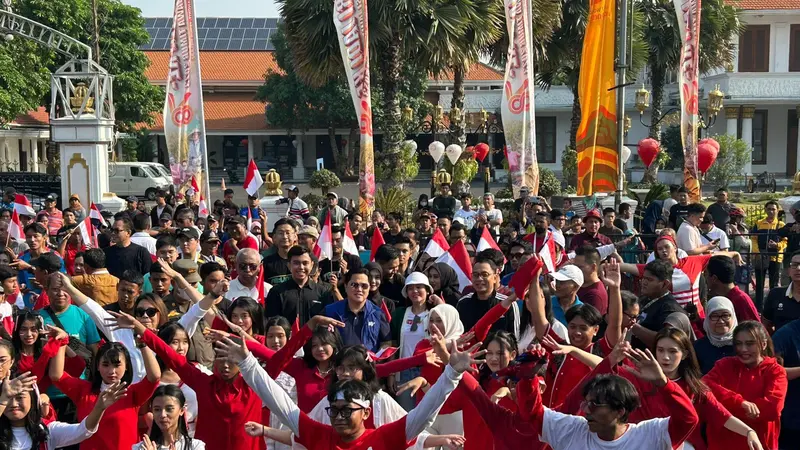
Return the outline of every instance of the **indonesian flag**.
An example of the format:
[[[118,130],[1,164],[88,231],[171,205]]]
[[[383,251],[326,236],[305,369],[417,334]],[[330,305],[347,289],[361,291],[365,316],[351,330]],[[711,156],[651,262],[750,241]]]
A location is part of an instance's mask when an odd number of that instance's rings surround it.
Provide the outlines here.
[[[492,237],[487,226],[484,226],[480,239],[476,248],[477,252],[491,248],[502,252],[499,247],[495,241]],[[507,262],[507,258],[506,260],[504,256],[504,262]]]
[[[450,247],[441,230],[437,228],[431,239],[428,243],[424,251],[424,253],[428,254],[431,258],[437,258],[445,254],[450,248]]]
[[[548,237],[538,254],[539,257],[544,264],[543,274],[556,271],[557,253],[555,242],[551,235],[552,232],[548,232]]]
[[[259,188],[263,185],[263,180],[259,172],[255,161],[251,159],[247,169],[247,171],[244,183],[244,188],[247,193],[251,196],[256,196]]]
[[[333,249],[331,227],[332,227],[330,213],[326,217],[325,223],[320,234],[320,236],[315,245],[314,249],[314,253],[319,260],[333,257]]]
[[[5,329],[6,333],[10,336],[12,336],[14,332],[14,318],[12,305],[8,301],[4,301],[0,306],[0,326]]]
[[[198,216],[201,218],[206,218],[209,216],[209,212],[204,196],[201,194],[200,196],[198,210]]]
[[[343,244],[342,242],[344,252],[354,255],[358,255],[359,251],[353,236],[350,228],[349,221],[345,220],[345,232],[343,238]]]
[[[373,262],[375,261],[375,255],[377,250],[380,246],[385,244],[385,241],[378,227],[375,227],[371,241],[370,261]]]
[[[196,177],[192,176],[191,181],[191,190],[192,188],[194,193],[198,193],[201,192]]]
[[[29,200],[25,195],[21,194],[15,194],[14,206],[14,210],[20,214],[20,215],[24,215],[34,217],[36,214]]]
[[[459,290],[463,292],[466,287],[471,285],[472,273],[472,268],[469,256],[463,241],[459,240],[448,251],[438,258],[436,259],[436,263],[441,262],[447,264],[456,272],[459,283]]]
[[[79,230],[84,244],[87,245],[91,244],[97,246],[96,244],[94,228],[91,222],[91,218],[90,216],[83,219],[78,225]]]
[[[257,280],[257,290],[258,296],[257,300],[263,307],[265,304],[264,278],[264,266],[263,263],[260,267],[259,274]]]
[[[19,241],[21,241],[25,239],[23,228],[20,221],[19,215],[16,209],[12,213],[12,219],[8,229],[9,236]]]
[[[98,207],[92,202],[90,206],[89,216],[91,219],[95,219],[99,221],[103,227],[108,227],[108,225],[106,221],[102,215]]]

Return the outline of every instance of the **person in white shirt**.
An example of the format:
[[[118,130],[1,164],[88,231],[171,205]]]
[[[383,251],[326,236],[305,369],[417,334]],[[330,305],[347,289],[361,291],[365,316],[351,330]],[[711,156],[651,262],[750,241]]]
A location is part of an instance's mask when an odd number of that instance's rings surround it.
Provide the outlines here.
[[[472,198],[471,194],[467,192],[461,195],[461,203],[462,207],[456,211],[452,220],[461,219],[468,231],[474,227],[476,219],[475,218],[477,212],[471,209],[471,204]]]
[[[679,187],[678,185],[670,185],[670,197],[664,200],[662,207],[662,216],[665,223],[668,223],[671,208],[678,203],[677,199]]]
[[[147,214],[141,213],[135,215],[132,220],[135,233],[131,235],[130,241],[143,247],[152,255],[156,255],[156,245],[157,239],[156,239],[150,235],[151,223],[151,218]]]
[[[706,245],[716,241],[717,243],[718,250],[727,251],[730,247],[730,241],[725,231],[715,226],[713,217],[709,214],[706,214],[699,228],[701,237],[702,244]]]
[[[132,446],[132,450],[205,450],[205,444],[201,441],[190,437],[184,417],[186,410],[186,400],[182,391],[178,386],[170,384],[158,386],[151,398],[150,409],[153,415],[153,425],[149,434],[143,435],[143,440]]]
[[[224,297],[230,300],[234,300],[239,297],[249,297],[259,302],[258,286],[256,285],[261,267],[262,262],[260,254],[255,250],[246,248],[240,250],[236,255],[235,261],[238,275],[237,278],[231,281],[229,290]],[[263,286],[265,300],[272,285],[264,281]]]
[[[499,236],[500,234],[500,227],[503,222],[503,218],[502,211],[494,207],[494,196],[491,192],[486,192],[483,197],[484,208],[486,212],[486,215],[490,225],[495,232]]]
[[[677,242],[678,248],[684,250],[689,255],[699,255],[716,249],[716,243],[703,244],[700,233],[698,228],[704,218],[706,209],[705,206],[699,203],[688,204],[686,218],[680,226],[677,233]]]
[[[0,429],[7,431],[0,434],[0,447],[12,450],[46,449],[48,450],[75,445],[89,438],[97,431],[104,411],[125,395],[126,383],[116,382],[100,393],[93,409],[80,423],[72,424],[54,421],[46,425],[42,422],[42,416],[36,380],[28,371],[13,379],[8,378],[3,381],[0,393]]]

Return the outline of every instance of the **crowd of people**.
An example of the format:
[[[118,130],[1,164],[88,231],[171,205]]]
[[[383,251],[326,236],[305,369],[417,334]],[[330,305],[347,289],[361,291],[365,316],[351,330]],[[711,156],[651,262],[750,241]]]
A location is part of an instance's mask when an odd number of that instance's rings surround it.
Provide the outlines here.
[[[477,208],[468,193],[456,199],[445,182],[432,200],[422,195],[414,213],[374,211],[369,218],[352,209],[352,203],[331,191],[319,211],[305,203],[294,185],[278,203],[286,205],[285,216],[269,217],[257,196],[249,196],[246,205],[236,205],[230,188],[203,218],[196,193],[157,192],[154,205],[129,198],[124,212],[92,214],[75,194],[61,211],[53,194],[34,215],[17,204],[22,194],[8,187],[0,204],[0,238],[7,243],[0,259],[0,450],[79,448],[83,450],[318,449],[386,450],[411,448],[483,449],[796,449],[800,430],[800,204],[787,211],[795,222],[783,223],[777,202],[764,204],[765,218],[749,228],[722,188],[713,204],[690,203],[685,190],[674,187],[670,198],[639,209],[624,203],[617,209],[564,203],[562,210],[523,187],[509,209],[499,209],[492,193],[484,193]],[[465,247],[470,270],[436,257],[429,247]],[[12,237],[11,228],[20,227],[24,238]],[[92,222],[88,241],[84,218]]]

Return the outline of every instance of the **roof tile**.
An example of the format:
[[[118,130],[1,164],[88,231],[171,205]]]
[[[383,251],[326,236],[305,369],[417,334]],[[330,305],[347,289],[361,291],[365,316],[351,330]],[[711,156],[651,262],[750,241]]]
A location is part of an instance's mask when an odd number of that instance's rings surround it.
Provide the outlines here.
[[[253,99],[253,93],[220,93],[210,94],[206,93],[204,97],[204,117],[207,130],[222,131],[245,131],[266,130],[271,128],[266,122],[265,109],[265,104]],[[163,115],[159,113],[154,116],[155,122],[150,129],[154,131],[163,131]]]
[[[39,107],[38,109],[18,116],[11,122],[12,125],[31,126],[45,126],[49,125],[49,114],[45,107]]]
[[[744,10],[789,10],[796,9],[800,10],[800,0],[726,0],[726,3]]]

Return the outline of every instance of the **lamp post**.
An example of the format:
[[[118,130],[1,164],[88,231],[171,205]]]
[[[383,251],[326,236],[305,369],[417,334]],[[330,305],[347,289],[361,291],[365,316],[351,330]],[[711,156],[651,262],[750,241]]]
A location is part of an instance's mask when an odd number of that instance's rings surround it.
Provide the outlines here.
[[[706,117],[708,117],[708,122],[700,112],[698,126],[699,130],[707,129],[714,125],[719,113],[722,109],[725,94],[719,89],[719,85],[716,85],[714,89],[708,93]],[[668,116],[673,113],[681,111],[679,106],[673,107],[664,112],[659,119],[649,124],[645,123],[643,119],[643,115],[645,110],[650,107],[650,97],[651,93],[643,86],[635,91],[635,108],[639,111],[640,123],[647,128],[653,128],[657,126]]]

